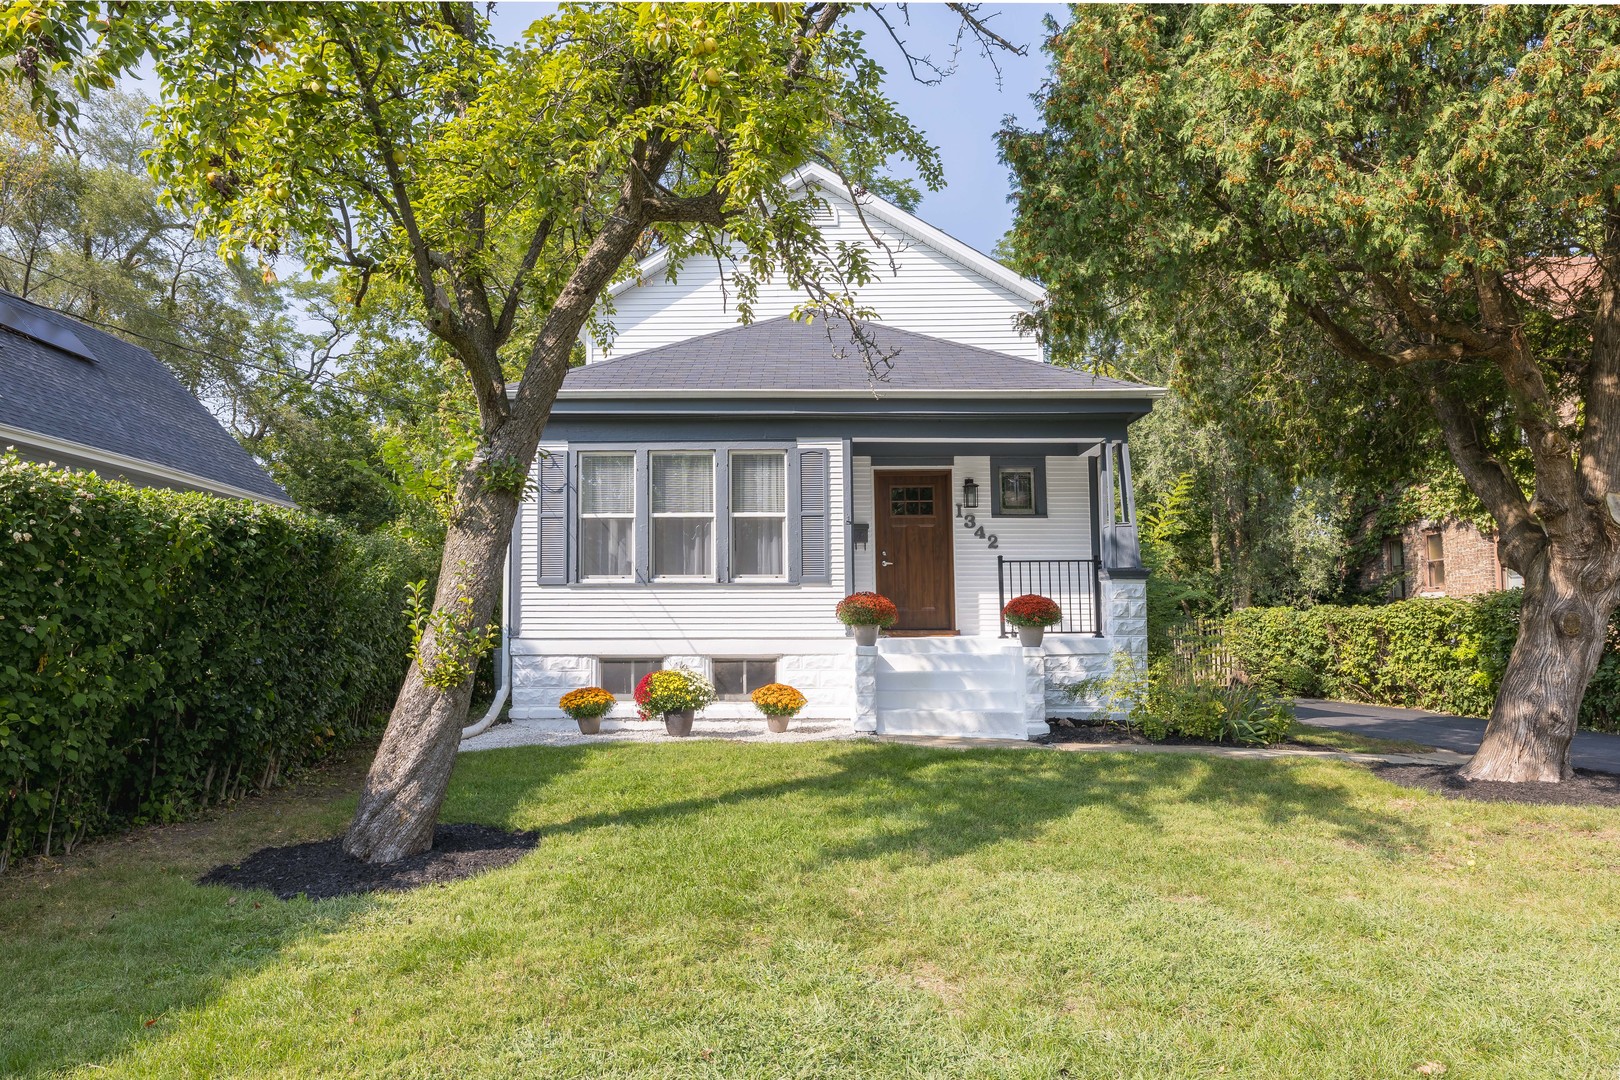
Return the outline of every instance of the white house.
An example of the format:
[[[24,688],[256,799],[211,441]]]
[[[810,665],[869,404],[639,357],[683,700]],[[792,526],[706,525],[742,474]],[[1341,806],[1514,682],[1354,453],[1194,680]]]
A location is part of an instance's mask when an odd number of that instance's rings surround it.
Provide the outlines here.
[[[1041,288],[889,203],[863,195],[864,226],[846,189],[830,172],[807,166],[796,179],[828,203],[824,226],[833,239],[866,244],[869,225],[889,247],[873,259],[883,275],[858,295],[880,317],[866,327],[894,363],[887,377],[874,381],[846,326],[786,318],[802,297],[783,284],[762,288],[749,326],[727,306],[720,266],[690,263],[671,281],[655,256],[611,295],[613,339],[590,343],[588,363],[568,374],[543,439],[534,495],[514,528],[507,629],[512,717],[568,725],[557,699],[571,689],[600,684],[621,699],[605,726],[636,721],[631,688],[645,672],[681,663],[710,673],[723,697],[699,718],[757,718],[748,692],[772,680],[793,684],[810,699],[804,717],[850,723],[856,731],[1023,738],[1046,734],[1048,716],[1078,712],[1059,687],[1108,665],[1115,650],[1145,652],[1144,580],[1135,535],[1126,428],[1149,410],[1160,390],[1052,366],[1015,322],[1042,299]],[[901,622],[874,647],[859,648],[833,611],[842,596],[864,590],[882,592],[900,607]],[[1022,649],[999,619],[1003,601],[1033,591],[1056,599],[1066,618],[1038,649]]]

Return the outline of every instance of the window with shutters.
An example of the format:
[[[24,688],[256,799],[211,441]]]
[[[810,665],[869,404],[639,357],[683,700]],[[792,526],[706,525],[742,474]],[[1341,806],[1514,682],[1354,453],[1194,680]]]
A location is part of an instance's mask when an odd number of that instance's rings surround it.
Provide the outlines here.
[[[588,452],[579,455],[579,575],[582,580],[634,580],[636,503],[635,458],[634,453]]]
[[[781,451],[735,451],[730,454],[731,576],[735,579],[781,579],[787,575],[787,514],[786,453]]]
[[[650,534],[651,576],[656,579],[714,579],[714,555],[715,459],[712,451],[663,451],[650,454],[651,481]]]

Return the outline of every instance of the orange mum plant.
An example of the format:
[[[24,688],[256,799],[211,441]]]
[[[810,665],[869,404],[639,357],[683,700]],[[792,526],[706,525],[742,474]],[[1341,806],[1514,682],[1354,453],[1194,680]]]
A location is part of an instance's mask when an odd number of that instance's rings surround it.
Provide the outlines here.
[[[800,691],[789,685],[778,683],[772,683],[756,689],[751,696],[752,701],[763,715],[775,717],[790,717],[795,715],[805,707],[807,700]]]
[[[616,698],[609,692],[599,687],[589,687],[574,690],[562,696],[559,702],[560,708],[573,719],[589,719],[602,716],[614,706]]]

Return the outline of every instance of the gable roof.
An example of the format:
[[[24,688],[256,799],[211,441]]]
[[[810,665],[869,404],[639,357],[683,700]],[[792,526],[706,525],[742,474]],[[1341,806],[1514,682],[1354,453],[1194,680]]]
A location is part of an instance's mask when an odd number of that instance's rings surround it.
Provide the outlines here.
[[[838,396],[985,396],[1038,394],[1063,397],[1156,398],[1163,390],[936,338],[877,323],[859,323],[882,353],[896,353],[884,377],[873,379],[862,353],[842,323],[819,321],[807,324],[784,317],[741,326],[627,356],[570,369],[559,394],[563,398],[667,396],[737,397],[791,395]]]
[[[861,212],[912,236],[971,270],[1006,288],[1029,303],[1040,303],[1047,296],[1043,287],[1011,270],[998,261],[922,220],[915,215],[867,191],[858,199]],[[852,203],[856,201],[841,177],[817,163],[806,163],[795,169],[785,181],[790,192],[812,187],[819,191]],[[640,261],[632,276],[616,283],[607,290],[609,296],[616,296],[628,289],[645,283],[668,270],[669,252],[666,248]]]
[[[59,455],[57,460],[130,474],[134,479],[289,505],[287,496],[250,455],[151,352],[98,329],[5,292],[0,292],[0,447],[13,442],[39,453]]]

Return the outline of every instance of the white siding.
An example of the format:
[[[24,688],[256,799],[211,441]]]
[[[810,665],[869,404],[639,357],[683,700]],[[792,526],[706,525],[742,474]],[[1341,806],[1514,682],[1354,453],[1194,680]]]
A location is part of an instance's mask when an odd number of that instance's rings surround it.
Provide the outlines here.
[[[816,652],[815,641],[830,650],[847,648],[846,630],[834,617],[834,607],[846,593],[842,555],[844,546],[842,439],[799,439],[799,447],[828,450],[829,464],[832,572],[830,585],[659,585],[653,584],[538,586],[535,541],[536,508],[531,499],[521,512],[518,545],[521,579],[517,584],[517,652],[644,656],[687,655],[765,655],[780,651]],[[786,638],[810,645],[789,650],[776,648]],[[565,447],[553,443],[545,448],[559,453]]]
[[[1014,317],[1031,309],[1029,301],[916,238],[868,215],[867,222],[890,249],[890,254],[874,246],[850,203],[825,191],[822,196],[837,210],[837,222],[825,229],[830,239],[869,247],[876,279],[857,291],[858,302],[878,313],[878,323],[1034,360],[1044,359],[1035,337],[1016,331]],[[606,347],[606,357],[620,357],[738,326],[734,289],[713,260],[693,259],[681,268],[673,283],[660,271],[644,282],[625,289],[612,302],[613,341]],[[803,294],[780,282],[762,283],[753,309],[756,321],[783,316],[804,300]],[[588,340],[587,360],[604,359],[603,346]]]
[[[991,549],[958,519],[955,530],[955,580],[958,632],[963,635],[997,634],[999,630],[997,555],[1013,558],[1040,558],[1085,559],[1093,557],[1088,468],[1088,457],[1047,457],[1046,462],[1047,517],[1041,518],[992,517],[990,508],[991,484],[989,457],[961,456],[954,458],[951,483],[953,504],[959,500],[961,480],[971,477],[979,484],[981,493],[978,521],[998,539],[998,549]],[[854,457],[853,520],[870,523],[874,522],[874,474],[870,458]],[[854,551],[853,592],[875,589],[875,524],[872,544]]]

